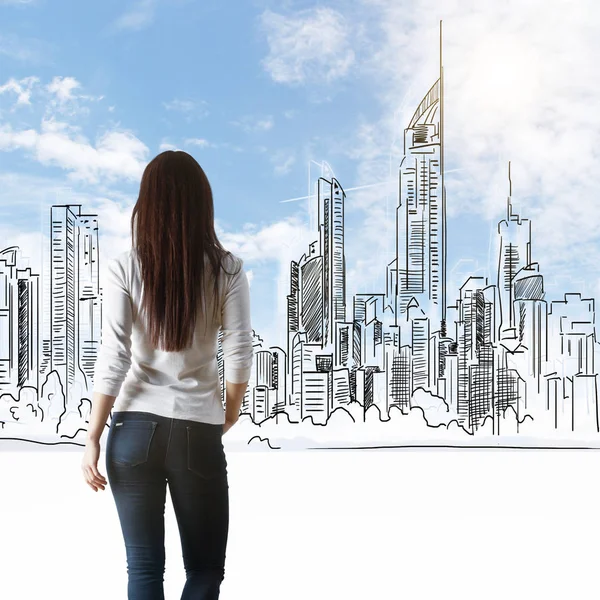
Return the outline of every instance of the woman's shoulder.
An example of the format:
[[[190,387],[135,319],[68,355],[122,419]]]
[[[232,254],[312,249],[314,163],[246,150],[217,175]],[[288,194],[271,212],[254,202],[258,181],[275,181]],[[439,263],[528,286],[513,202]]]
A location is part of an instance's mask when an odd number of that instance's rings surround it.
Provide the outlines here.
[[[130,248],[116,255],[113,260],[118,263],[127,270],[130,270],[134,262],[137,258],[137,254],[134,248]]]
[[[127,281],[131,282],[131,276],[136,272],[137,264],[137,255],[134,248],[130,248],[115,255],[110,261],[114,267],[117,267],[124,274]]]
[[[243,270],[244,263],[243,259],[230,251],[226,251],[223,257],[223,264],[229,272],[233,274],[237,274],[242,268]]]

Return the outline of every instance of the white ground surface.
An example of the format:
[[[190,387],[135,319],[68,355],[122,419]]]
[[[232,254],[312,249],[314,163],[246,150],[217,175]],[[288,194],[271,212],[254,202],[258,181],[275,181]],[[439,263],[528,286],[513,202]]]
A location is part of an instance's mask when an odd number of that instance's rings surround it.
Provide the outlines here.
[[[521,599],[598,599],[600,456],[598,451],[408,450],[382,451],[228,452],[231,501],[231,524],[222,600],[274,600]],[[126,600],[125,550],[110,489],[96,493],[84,483],[79,466],[81,451],[51,448],[25,452],[6,451],[0,444],[0,599]],[[165,591],[167,600],[178,600],[185,579],[175,518],[167,494]],[[103,453],[100,469],[105,474]]]

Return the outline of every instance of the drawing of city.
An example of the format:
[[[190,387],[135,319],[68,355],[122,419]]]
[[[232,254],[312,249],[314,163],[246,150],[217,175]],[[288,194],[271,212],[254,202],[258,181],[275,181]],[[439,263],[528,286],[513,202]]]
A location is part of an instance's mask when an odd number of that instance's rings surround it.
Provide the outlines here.
[[[394,255],[380,257],[386,286],[347,297],[345,246],[354,242],[344,231],[345,190],[333,175],[317,179],[318,223],[314,241],[289,266],[291,283],[287,296],[287,346],[272,346],[255,330],[255,356],[252,374],[235,431],[248,448],[273,449],[350,448],[385,448],[418,446],[533,447],[600,447],[594,299],[568,289],[559,299],[545,297],[543,263],[531,242],[533,222],[513,210],[510,163],[506,165],[506,215],[495,228],[496,268],[486,276],[467,277],[458,289],[447,288],[446,248],[454,242],[446,234],[446,197],[444,183],[444,76],[440,53],[440,73],[404,129],[404,157],[399,166]],[[102,337],[102,289],[99,276],[101,216],[87,213],[82,205],[54,204],[50,210],[51,243],[46,258],[47,272],[35,273],[20,264],[22,249],[2,242],[0,249],[0,438],[50,444],[83,444],[91,406],[94,367]],[[224,399],[223,361],[219,343],[218,361]]]

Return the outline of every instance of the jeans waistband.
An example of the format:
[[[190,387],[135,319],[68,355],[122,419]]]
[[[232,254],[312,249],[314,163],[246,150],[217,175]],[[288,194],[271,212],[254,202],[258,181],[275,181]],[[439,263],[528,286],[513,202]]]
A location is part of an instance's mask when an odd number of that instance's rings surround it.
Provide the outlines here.
[[[218,424],[206,423],[198,421],[167,417],[153,413],[141,411],[113,411],[113,420],[119,419],[123,421],[136,420],[151,420],[156,421],[159,423],[168,424],[171,422],[185,426],[191,426],[195,428],[222,433],[223,429],[223,424]]]

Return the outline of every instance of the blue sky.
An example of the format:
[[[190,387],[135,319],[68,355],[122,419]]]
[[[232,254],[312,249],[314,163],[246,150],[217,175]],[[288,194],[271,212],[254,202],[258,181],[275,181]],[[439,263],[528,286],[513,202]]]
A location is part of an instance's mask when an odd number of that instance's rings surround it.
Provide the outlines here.
[[[345,188],[384,183],[348,193],[346,208],[346,255],[350,292],[383,291],[386,263],[392,258],[396,180],[402,153],[402,132],[421,98],[438,76],[438,19],[444,19],[444,62],[446,77],[446,135],[449,272],[484,274],[491,232],[504,213],[508,188],[506,164],[512,161],[514,207],[533,220],[534,260],[541,261],[551,299],[559,298],[562,289],[596,296],[599,278],[596,264],[598,204],[594,200],[600,180],[596,147],[600,119],[586,108],[600,97],[592,56],[598,56],[598,31],[589,15],[599,9],[589,0],[568,11],[538,2],[476,2],[448,3],[369,0],[318,3],[305,2],[154,0],[132,2],[0,1],[0,246],[19,244],[35,269],[44,234],[42,212],[53,202],[75,202],[100,215],[102,256],[107,258],[128,247],[129,219],[144,165],[161,150],[172,147],[188,151],[204,166],[213,187],[219,234],[224,245],[244,258],[251,277],[255,329],[274,344],[283,324],[289,259],[298,258],[317,234],[310,230],[306,201],[281,203],[309,192],[309,161],[326,161]],[[312,182],[321,171],[311,162]]]

